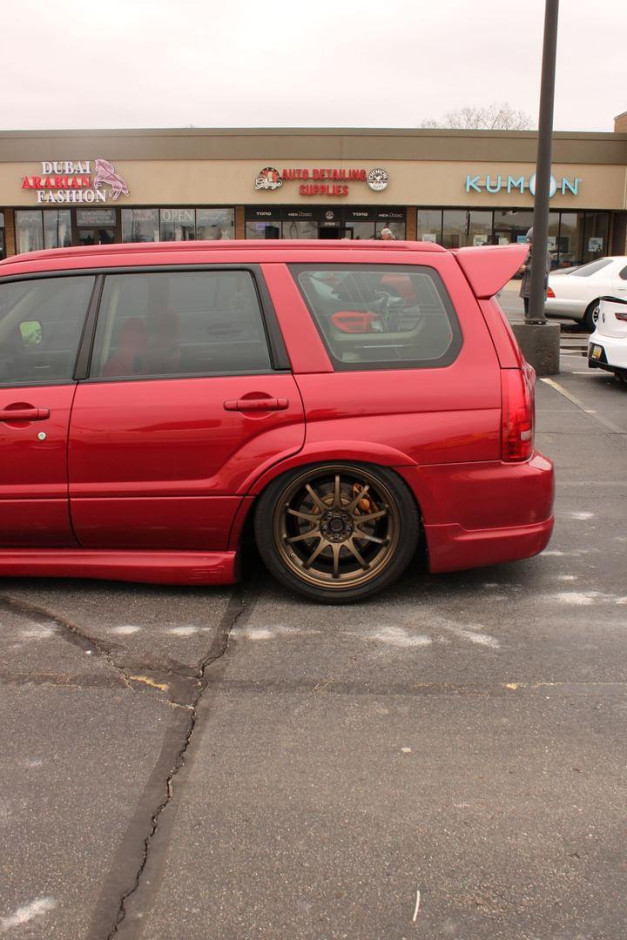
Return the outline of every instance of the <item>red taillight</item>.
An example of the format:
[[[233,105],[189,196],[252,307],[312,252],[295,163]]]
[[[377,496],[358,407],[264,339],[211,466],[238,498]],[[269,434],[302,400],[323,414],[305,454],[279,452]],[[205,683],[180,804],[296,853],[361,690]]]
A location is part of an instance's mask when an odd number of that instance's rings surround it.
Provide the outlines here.
[[[534,370],[525,362],[521,369],[505,369],[501,371],[502,395],[502,440],[501,451],[503,461],[525,461],[533,454],[534,438],[535,399],[534,391],[535,375]]]
[[[555,298],[555,294],[552,288],[548,286],[546,294],[547,298]]]

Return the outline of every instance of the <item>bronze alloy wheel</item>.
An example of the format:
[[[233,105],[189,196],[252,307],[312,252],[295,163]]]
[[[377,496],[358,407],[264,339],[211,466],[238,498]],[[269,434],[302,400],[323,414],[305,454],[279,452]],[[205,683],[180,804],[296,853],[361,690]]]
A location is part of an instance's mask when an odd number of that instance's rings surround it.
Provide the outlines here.
[[[358,465],[336,464],[312,467],[275,482],[269,493],[264,494],[256,520],[257,539],[262,556],[273,572],[284,582],[308,596],[324,600],[357,600],[374,592],[397,577],[409,561],[416,546],[418,525],[416,508],[403,483],[390,472],[381,468],[367,469]]]

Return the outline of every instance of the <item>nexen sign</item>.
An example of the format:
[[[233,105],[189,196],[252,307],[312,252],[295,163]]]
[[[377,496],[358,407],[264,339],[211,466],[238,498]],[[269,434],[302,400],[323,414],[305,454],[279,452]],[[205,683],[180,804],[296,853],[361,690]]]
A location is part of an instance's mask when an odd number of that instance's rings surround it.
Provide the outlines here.
[[[516,192],[524,194],[526,189],[533,196],[536,191],[536,174],[529,177],[509,175],[486,176],[484,180],[478,175],[467,174],[464,188],[467,193],[474,192],[495,194],[501,192],[511,193]],[[563,176],[559,181],[556,177],[550,176],[549,197],[554,196],[558,191],[563,195],[569,193],[576,196],[582,179],[577,177],[572,180]]]

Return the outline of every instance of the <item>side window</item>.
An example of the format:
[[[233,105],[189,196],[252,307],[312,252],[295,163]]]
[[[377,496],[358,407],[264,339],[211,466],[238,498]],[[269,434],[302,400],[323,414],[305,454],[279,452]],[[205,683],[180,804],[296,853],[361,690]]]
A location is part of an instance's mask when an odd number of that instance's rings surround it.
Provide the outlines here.
[[[335,366],[339,370],[388,369],[448,366],[456,357],[461,347],[461,330],[450,299],[437,272],[428,267],[389,265],[292,265],[291,270],[294,277]]]
[[[94,284],[94,276],[63,276],[17,281],[0,285],[0,385],[22,385],[63,383],[72,382],[78,347]]]
[[[619,273],[619,277],[624,280],[627,280],[627,266],[623,268],[622,268],[620,272]]]
[[[596,273],[611,264],[611,259],[603,258],[605,259],[599,259],[595,261],[587,263],[571,273],[571,276],[582,277],[588,277]]]
[[[272,368],[260,305],[252,275],[249,271],[225,271],[133,273],[107,276],[101,304],[90,375],[94,378],[207,375],[266,372]]]

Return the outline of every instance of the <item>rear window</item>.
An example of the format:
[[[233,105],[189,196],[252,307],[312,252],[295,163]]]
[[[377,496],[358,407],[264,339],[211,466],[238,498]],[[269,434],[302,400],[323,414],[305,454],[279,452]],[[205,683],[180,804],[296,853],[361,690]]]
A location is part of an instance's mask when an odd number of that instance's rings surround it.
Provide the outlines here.
[[[450,299],[438,274],[431,268],[419,266],[306,264],[289,266],[336,369],[340,370],[393,369],[447,366],[455,359],[461,347],[461,330]]]
[[[587,277],[593,274],[607,266],[611,263],[611,259],[599,259],[584,265],[571,272],[571,276],[580,277]]]

